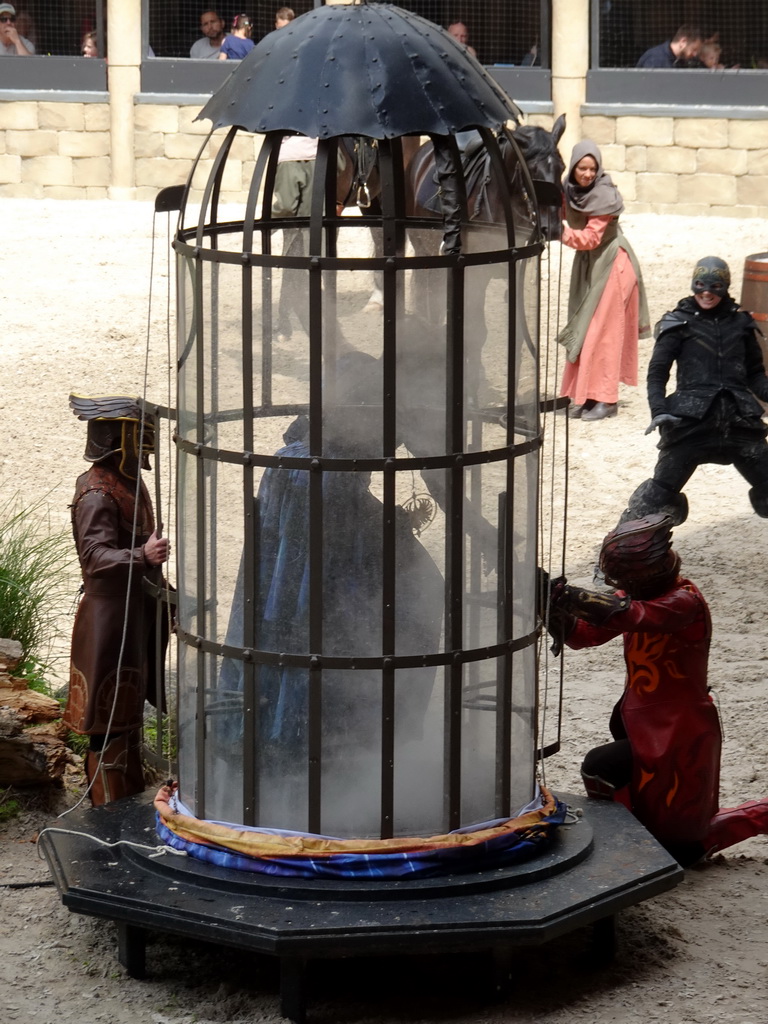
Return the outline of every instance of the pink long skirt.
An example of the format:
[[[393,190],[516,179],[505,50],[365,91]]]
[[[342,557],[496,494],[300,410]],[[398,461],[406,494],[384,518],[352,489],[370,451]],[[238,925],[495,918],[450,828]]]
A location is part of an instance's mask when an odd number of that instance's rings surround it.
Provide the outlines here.
[[[606,403],[617,403],[619,383],[636,387],[638,380],[638,355],[639,313],[638,282],[630,259],[624,249],[619,249],[603,293],[588,329],[584,344],[576,363],[566,362],[560,395],[568,395],[574,404],[582,405],[589,400]]]

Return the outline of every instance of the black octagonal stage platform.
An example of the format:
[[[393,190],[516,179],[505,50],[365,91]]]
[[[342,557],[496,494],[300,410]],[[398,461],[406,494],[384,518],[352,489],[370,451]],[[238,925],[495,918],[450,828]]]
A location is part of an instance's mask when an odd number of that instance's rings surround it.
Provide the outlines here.
[[[560,827],[552,844],[529,862],[511,867],[410,881],[295,880],[241,872],[170,854],[154,857],[130,844],[160,844],[154,832],[154,811],[149,793],[95,809],[80,810],[42,833],[40,843],[63,902],[72,911],[114,920],[118,928],[120,961],[132,977],[146,976],[145,945],[150,931],[166,932],[280,958],[281,1012],[298,1024],[306,1019],[306,961],[315,959],[412,953],[490,952],[496,964],[495,988],[501,992],[515,972],[510,947],[541,944],[585,925],[595,925],[594,940],[602,957],[612,955],[614,915],[621,910],[672,888],[683,878],[683,870],[622,805],[558,793],[563,801],[584,811],[573,824]]]

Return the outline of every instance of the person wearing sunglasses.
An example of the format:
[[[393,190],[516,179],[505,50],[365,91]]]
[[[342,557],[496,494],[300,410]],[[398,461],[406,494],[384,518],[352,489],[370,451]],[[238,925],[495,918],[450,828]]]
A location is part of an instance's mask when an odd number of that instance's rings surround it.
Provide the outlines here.
[[[226,36],[222,44],[219,56],[219,60],[241,60],[254,48],[255,44],[251,38],[252,30],[252,18],[245,14],[239,14],[234,18],[232,34]]]
[[[0,3],[0,56],[25,56],[34,55],[35,47],[29,40],[19,34],[16,27],[16,10],[10,3]]]
[[[692,274],[691,295],[684,298],[655,325],[656,341],[647,372],[647,391],[652,420],[645,433],[660,429],[659,454],[653,477],[641,483],[632,495],[620,521],[658,513],[669,515],[675,525],[684,522],[689,511],[683,488],[700,464],[732,465],[750,485],[749,500],[756,515],[768,519],[768,426],[763,419],[764,403],[768,403],[768,385],[756,321],[729,294],[731,275],[727,263],[715,255],[699,258]],[[667,384],[676,363],[676,388],[667,395]]]

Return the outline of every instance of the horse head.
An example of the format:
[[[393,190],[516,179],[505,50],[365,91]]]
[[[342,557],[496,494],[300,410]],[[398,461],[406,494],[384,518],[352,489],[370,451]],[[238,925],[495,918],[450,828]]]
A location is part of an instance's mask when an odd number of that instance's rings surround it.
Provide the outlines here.
[[[558,116],[551,132],[538,126],[526,125],[518,127],[514,132],[514,137],[524,157],[537,190],[543,233],[548,240],[560,240],[562,229],[561,208],[563,195],[562,178],[565,171],[565,164],[557,147],[565,128],[565,114]]]

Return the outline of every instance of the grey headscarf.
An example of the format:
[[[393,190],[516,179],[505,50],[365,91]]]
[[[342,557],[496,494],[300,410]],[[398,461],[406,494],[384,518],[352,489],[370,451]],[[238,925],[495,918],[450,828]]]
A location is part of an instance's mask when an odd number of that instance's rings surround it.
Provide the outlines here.
[[[624,208],[622,197],[608,174],[603,171],[600,150],[592,140],[586,139],[574,146],[568,171],[564,181],[564,189],[568,205],[574,209],[591,216],[618,216]],[[571,178],[576,164],[586,156],[591,156],[597,164],[596,176],[592,184],[585,188],[577,185]]]

